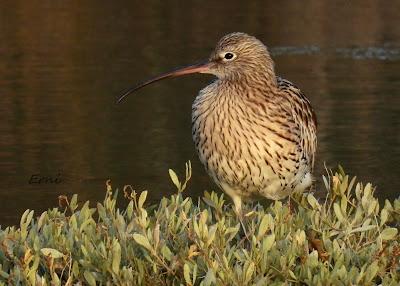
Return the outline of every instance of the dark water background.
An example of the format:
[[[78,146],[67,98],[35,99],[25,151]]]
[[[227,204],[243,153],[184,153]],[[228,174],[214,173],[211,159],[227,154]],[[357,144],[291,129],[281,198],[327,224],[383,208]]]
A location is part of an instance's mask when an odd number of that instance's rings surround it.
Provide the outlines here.
[[[26,1],[0,1],[0,225],[16,224],[25,209],[35,209],[36,214],[57,204],[57,195],[78,193],[80,200],[102,201],[105,180],[111,178],[115,188],[129,183],[137,190],[149,190],[150,199],[154,201],[174,191],[167,172],[170,167],[182,174],[185,161],[192,160],[194,175],[187,194],[198,196],[206,189],[216,189],[198,161],[191,139],[191,104],[198,91],[213,78],[206,75],[198,75],[164,82],[147,88],[117,107],[113,101],[120,91],[143,79],[174,67],[207,58],[219,38],[228,32],[242,31],[259,37],[273,52],[277,73],[297,84],[311,100],[319,120],[319,142],[316,175],[324,174],[323,164],[333,168],[340,162],[349,173],[376,184],[380,199],[399,197],[400,123],[400,1],[153,1]],[[28,184],[33,174],[62,178],[61,184]]]

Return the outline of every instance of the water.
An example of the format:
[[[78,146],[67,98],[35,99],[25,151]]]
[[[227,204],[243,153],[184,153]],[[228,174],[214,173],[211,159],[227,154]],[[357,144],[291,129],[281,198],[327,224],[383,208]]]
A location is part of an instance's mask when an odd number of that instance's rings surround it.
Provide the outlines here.
[[[384,6],[374,1],[309,1],[305,2],[253,1],[246,3],[239,1],[195,1],[190,5],[182,5],[177,0],[166,3],[155,1],[132,1],[124,5],[105,3],[43,1],[35,4],[21,0],[0,3],[0,145],[0,225],[16,224],[25,209],[34,209],[37,213],[57,205],[58,195],[78,193],[80,200],[99,201],[104,197],[104,183],[109,177],[116,188],[130,183],[137,191],[147,189],[153,202],[175,190],[168,177],[168,168],[172,168],[182,175],[185,161],[192,160],[194,175],[187,194],[197,197],[206,189],[216,189],[198,161],[191,139],[191,104],[199,89],[213,79],[209,75],[195,75],[163,82],[147,88],[118,106],[114,104],[115,97],[123,90],[148,77],[181,65],[207,58],[219,37],[231,31],[243,31],[257,36],[270,47],[276,63],[277,73],[296,83],[311,100],[319,120],[319,140],[316,175],[324,174],[324,161],[329,168],[341,163],[348,172],[377,185],[377,193],[381,199],[398,197],[400,185],[398,178],[400,153],[400,27],[397,12],[400,8],[400,1],[386,1]],[[28,184],[39,180],[39,176],[52,177],[53,182]]]

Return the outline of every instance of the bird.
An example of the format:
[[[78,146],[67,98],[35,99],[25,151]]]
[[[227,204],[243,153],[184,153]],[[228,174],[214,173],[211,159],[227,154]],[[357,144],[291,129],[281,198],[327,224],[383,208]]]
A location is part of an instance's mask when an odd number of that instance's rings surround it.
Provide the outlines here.
[[[217,78],[199,92],[192,105],[192,136],[197,153],[207,172],[217,185],[232,199],[236,213],[242,217],[242,201],[251,201],[260,197],[272,200],[281,200],[296,192],[303,192],[311,188],[313,181],[313,172],[317,143],[317,121],[315,113],[308,98],[293,83],[275,74],[274,63],[267,47],[256,37],[240,32],[235,32],[226,35],[221,38],[207,60],[159,75],[129,89],[120,96],[117,102],[121,102],[128,95],[150,84],[160,80],[195,73],[212,74]]]

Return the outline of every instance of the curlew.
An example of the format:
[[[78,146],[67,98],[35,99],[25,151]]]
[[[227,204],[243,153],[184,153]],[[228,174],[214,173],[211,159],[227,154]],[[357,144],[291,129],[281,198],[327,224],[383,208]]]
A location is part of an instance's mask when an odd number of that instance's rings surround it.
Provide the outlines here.
[[[232,33],[222,37],[207,61],[175,70],[151,79],[125,92],[118,100],[118,103],[129,94],[147,85],[159,80],[194,73],[205,73],[215,75],[217,79],[200,91],[192,106],[192,135],[199,158],[208,173],[219,187],[232,198],[237,214],[242,215],[242,201],[260,196],[273,200],[283,199],[293,192],[307,190],[312,184],[312,174],[317,143],[316,131],[317,123],[315,114],[309,101],[301,91],[289,81],[276,75],[273,62],[267,48],[260,40],[244,33]]]

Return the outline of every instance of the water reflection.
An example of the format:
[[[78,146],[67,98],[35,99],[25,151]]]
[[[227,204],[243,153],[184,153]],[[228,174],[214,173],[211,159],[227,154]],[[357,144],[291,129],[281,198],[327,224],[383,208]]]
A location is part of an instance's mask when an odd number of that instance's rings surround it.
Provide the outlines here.
[[[368,59],[391,60],[400,60],[400,49],[395,47],[358,47],[356,48],[337,48],[336,51],[339,55],[347,57],[354,59]]]
[[[198,90],[209,82],[213,77],[201,75],[174,80],[150,87],[120,106],[114,106],[114,100],[120,91],[149,76],[207,57],[219,37],[230,31],[244,31],[257,36],[270,46],[276,62],[277,72],[300,86],[314,104],[319,121],[319,148],[316,174],[323,174],[323,161],[333,168],[339,161],[350,173],[359,175],[361,179],[376,182],[381,198],[397,198],[400,185],[398,179],[400,152],[399,105],[400,82],[399,65],[400,29],[397,12],[400,7],[399,1],[387,1],[385,6],[370,0],[361,5],[339,1],[325,1],[292,2],[264,1],[194,2],[190,5],[182,5],[176,1],[166,3],[158,1],[139,2],[135,1],[120,5],[111,2],[70,4],[65,2],[44,1],[39,4],[19,0],[0,4],[0,89],[1,137],[0,144],[0,178],[3,186],[0,190],[0,224],[14,224],[26,208],[33,208],[38,212],[55,205],[59,194],[79,193],[81,200],[102,200],[105,179],[111,178],[115,187],[130,183],[138,190],[148,189],[152,201],[174,190],[167,173],[168,168],[183,170],[185,160],[192,160],[194,171],[190,194],[196,196],[206,189],[215,189],[197,159],[191,139],[191,103]],[[27,184],[33,173],[51,177],[59,172],[64,180],[61,184]]]

